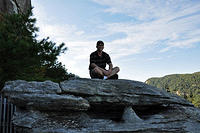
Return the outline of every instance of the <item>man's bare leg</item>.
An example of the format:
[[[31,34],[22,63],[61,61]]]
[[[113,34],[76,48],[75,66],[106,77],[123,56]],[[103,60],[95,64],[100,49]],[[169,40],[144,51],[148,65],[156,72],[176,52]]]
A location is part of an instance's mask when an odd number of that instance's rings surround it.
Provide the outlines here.
[[[95,67],[93,70],[93,72],[97,74],[98,75],[100,76],[98,77],[103,77],[104,75],[104,74],[100,68],[101,67]]]
[[[116,74],[120,71],[119,67],[116,67],[112,68],[112,70],[111,74],[108,75],[107,72],[108,74],[107,70],[101,69],[103,68],[98,67],[98,68],[101,72],[102,70],[103,76],[107,76],[108,78]]]
[[[120,71],[119,67],[114,67],[112,70],[111,74],[110,75],[106,74],[108,73],[107,70],[105,70],[99,67],[95,67],[93,71],[98,74],[98,75],[103,77],[106,76],[108,77],[106,78],[108,78],[116,74]]]
[[[108,76],[108,71],[102,68],[98,67],[98,68],[103,74],[103,76]]]
[[[111,74],[107,76],[108,78],[116,74],[120,71],[119,67],[114,67],[112,70]]]

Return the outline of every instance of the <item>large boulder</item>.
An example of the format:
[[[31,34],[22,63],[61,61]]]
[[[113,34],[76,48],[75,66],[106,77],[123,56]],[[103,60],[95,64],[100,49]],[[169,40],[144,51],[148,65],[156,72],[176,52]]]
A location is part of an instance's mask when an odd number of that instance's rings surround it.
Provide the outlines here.
[[[17,80],[15,81],[10,81],[5,83],[4,91],[4,95],[5,97],[9,97],[10,102],[11,102],[17,106],[17,107],[31,109],[51,111],[58,111],[79,110],[86,110],[90,107],[88,101],[81,97],[70,95],[62,95],[58,94],[61,93],[61,88],[60,88],[58,83],[50,82],[52,81],[38,82],[29,82],[21,80]]]
[[[90,104],[97,105],[107,104],[111,106],[149,106],[166,104],[170,104],[174,103],[186,105],[193,105],[187,101],[186,100],[175,95],[170,94],[163,90],[148,85],[141,82],[134,81],[128,80],[98,80],[82,79],[80,80],[73,80],[65,81],[60,83],[60,86],[62,90],[62,93],[67,94],[71,94],[80,96],[84,96],[90,103]]]
[[[200,110],[187,101],[180,97],[166,92],[166,91],[153,87],[141,82],[128,80],[116,80],[84,79],[75,79],[62,82],[59,84],[49,81],[41,82],[29,82],[20,80],[14,81],[10,81],[6,83],[2,93],[10,101],[16,105],[17,109],[13,118],[13,122],[20,133],[75,133],[79,132],[82,133],[93,132],[97,133],[106,132],[171,132],[186,132],[197,133],[200,129]]]
[[[0,13],[6,13],[10,14],[15,13],[25,13],[29,10],[31,9],[31,0],[0,0]]]

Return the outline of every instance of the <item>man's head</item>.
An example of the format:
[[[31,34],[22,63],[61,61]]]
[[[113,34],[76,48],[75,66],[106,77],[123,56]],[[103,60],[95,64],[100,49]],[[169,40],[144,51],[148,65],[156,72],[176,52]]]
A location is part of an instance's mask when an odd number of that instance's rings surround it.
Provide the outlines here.
[[[98,41],[97,42],[96,47],[98,51],[102,51],[104,48],[104,42],[100,40]]]
[[[103,45],[104,47],[104,42],[100,40],[98,41],[97,42],[97,46],[98,46],[101,45],[99,46]]]

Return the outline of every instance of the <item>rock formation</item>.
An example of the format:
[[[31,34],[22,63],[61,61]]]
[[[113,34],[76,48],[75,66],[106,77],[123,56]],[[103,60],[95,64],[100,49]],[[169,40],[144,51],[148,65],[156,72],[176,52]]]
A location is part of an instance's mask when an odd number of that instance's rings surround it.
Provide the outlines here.
[[[197,133],[200,129],[200,110],[194,107],[192,104],[180,97],[166,92],[166,91],[153,87],[141,82],[126,80],[115,80],[83,79],[75,79],[62,82],[60,84],[49,81],[41,82],[30,82],[19,80],[6,82],[2,93],[7,99],[18,107],[13,118],[13,122],[20,133],[82,133],[93,132],[97,133],[108,132],[149,132],[170,132],[179,133],[186,132]]]
[[[0,13],[6,13],[10,14],[15,13],[26,13],[31,7],[31,0],[0,0]]]

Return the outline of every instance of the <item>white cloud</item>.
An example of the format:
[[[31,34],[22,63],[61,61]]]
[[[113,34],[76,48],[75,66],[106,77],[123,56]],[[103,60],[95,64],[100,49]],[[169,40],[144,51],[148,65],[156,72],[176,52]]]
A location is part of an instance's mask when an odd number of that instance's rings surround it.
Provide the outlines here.
[[[85,34],[84,33],[84,31],[78,30],[76,26],[74,25],[62,24],[64,25],[58,24],[46,24],[42,26],[40,26],[40,32],[42,35],[43,36],[48,36],[52,39],[57,42],[68,41],[72,41],[81,39],[81,35]]]
[[[67,24],[60,23],[57,21],[55,16],[51,16],[46,12],[44,6],[37,3],[34,3],[35,8],[34,9],[33,11],[34,15],[37,19],[36,27],[37,25],[39,28],[39,38],[50,37],[50,39],[56,42],[60,43],[65,42],[78,40],[82,39],[81,36],[84,35],[84,31],[83,30],[79,30],[76,25],[72,25],[65,23]],[[58,23],[55,23],[56,22]]]
[[[76,25],[62,24],[54,24],[48,23],[56,18],[48,17],[41,5],[38,5],[40,10],[36,10],[38,20],[38,24],[40,28],[40,32],[41,36],[48,36],[52,39],[57,42],[67,42],[67,45],[69,48],[75,44],[72,42],[82,41],[81,45],[78,45],[77,49],[82,50],[82,42],[87,42],[89,38],[101,38],[117,33],[125,33],[127,36],[121,39],[116,39],[111,42],[108,42],[108,47],[109,51],[115,55],[115,58],[132,54],[139,53],[146,51],[153,46],[159,44],[164,40],[168,40],[166,46],[168,46],[160,51],[164,52],[167,51],[174,47],[178,47],[182,48],[193,43],[199,42],[198,38],[200,34],[200,29],[195,27],[198,26],[200,22],[200,15],[198,14],[189,16],[181,19],[180,17],[196,12],[200,10],[200,4],[193,5],[191,2],[185,1],[176,1],[172,0],[164,1],[156,0],[152,1],[124,0],[92,0],[100,4],[109,6],[104,10],[112,13],[122,13],[133,17],[142,20],[139,24],[130,22],[128,23],[121,22],[119,23],[105,23],[104,25],[100,26],[97,25],[96,28],[101,28],[104,33],[94,35],[77,28]],[[154,21],[146,21],[151,19],[154,18]],[[43,18],[48,18],[47,20]]]
[[[59,57],[59,59],[66,67],[69,71],[69,72],[74,73],[79,75],[77,76],[84,77],[89,77],[88,71],[89,61],[89,57],[90,53],[96,50],[96,42],[92,41],[87,41],[89,42],[69,42],[70,46],[69,45],[69,50],[63,55]]]
[[[200,23],[200,3],[193,3],[190,1],[184,0],[186,1],[178,1],[172,0],[164,1],[156,0],[152,1],[124,0],[92,0],[100,4],[109,6],[104,10],[112,13],[121,13],[125,15],[128,15],[140,20],[139,23],[123,23],[125,22],[105,24],[104,29],[107,32],[112,34],[117,33],[125,33],[128,37],[121,39],[117,39],[109,43],[113,44],[109,48],[118,53],[116,53],[119,57],[121,56],[144,52],[153,46],[159,44],[159,45],[165,41],[166,48],[160,50],[164,52],[176,47],[181,48],[187,48],[195,43],[199,42],[200,31],[199,27]]]
[[[156,57],[147,59],[149,61],[155,61],[163,59],[160,57]]]
[[[142,20],[157,19],[169,16],[172,14],[176,13],[176,11],[183,11],[183,13],[184,15],[186,11],[188,14],[188,10],[190,10],[191,5],[192,7],[196,6],[197,10],[199,6],[198,4],[197,7],[191,0],[167,0],[164,1],[160,0],[92,0],[95,2],[102,5],[106,5],[107,7],[105,10],[105,12],[116,13],[121,13],[126,15],[131,16],[137,19]]]
[[[160,52],[165,52],[170,50],[173,48],[187,48],[192,46],[195,44],[200,42],[199,35],[200,37],[200,2],[195,3],[190,0],[178,1],[180,0],[165,0],[167,1],[159,0],[122,0],[91,0],[102,5],[106,5],[104,12],[113,14],[118,13],[131,17],[133,21],[125,22],[120,22],[110,23],[106,22],[100,24],[99,26],[97,21],[91,33],[85,31],[76,25],[57,23],[51,23],[55,21],[54,16],[49,16],[41,5],[35,3],[37,7],[37,10],[33,10],[37,17],[37,24],[40,28],[40,36],[45,37],[49,36],[51,40],[53,40],[58,43],[65,42],[69,49],[66,54],[62,55],[59,60],[66,65],[70,72],[77,74],[82,77],[89,77],[89,74],[86,72],[88,68],[89,58],[90,53],[95,50],[96,38],[104,38],[117,33],[122,33],[126,35],[122,38],[116,38],[111,41],[105,42],[105,51],[109,53],[117,66],[119,63],[122,67],[123,60],[117,60],[119,59],[131,55],[147,51],[157,45],[162,45]],[[161,58],[151,58],[149,60],[158,60]],[[130,58],[130,62],[135,59]],[[127,73],[122,68],[122,72]]]

